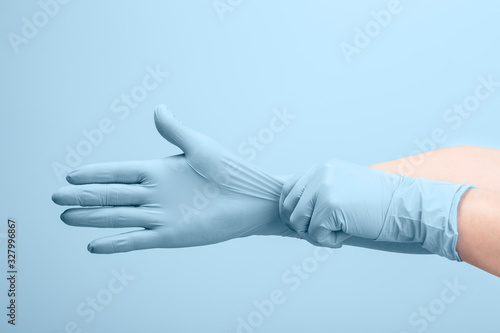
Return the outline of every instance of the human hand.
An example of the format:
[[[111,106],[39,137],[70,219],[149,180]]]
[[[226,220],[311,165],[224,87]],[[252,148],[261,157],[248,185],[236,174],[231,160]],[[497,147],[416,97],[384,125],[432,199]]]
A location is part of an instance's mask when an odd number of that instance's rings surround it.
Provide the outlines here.
[[[283,187],[280,202],[280,215],[283,222],[289,227],[300,235],[308,235],[317,242],[331,247],[338,248],[342,246],[344,241],[352,236],[375,240],[381,232],[390,200],[400,181],[400,176],[340,161],[332,160],[322,165],[315,165],[302,174],[298,174],[286,181]]]
[[[282,221],[300,236],[306,235],[323,246],[340,247],[353,236],[375,241],[410,243],[417,243],[427,250],[454,260],[460,260],[456,251],[456,245],[458,236],[457,225],[457,215],[458,205],[464,193],[473,186],[465,184],[456,184],[421,178],[412,178],[350,163],[332,159],[327,163],[313,167],[303,174],[298,174],[284,183],[280,200],[280,214]]]
[[[55,203],[68,206],[81,206],[81,208],[70,208],[61,214],[61,219],[67,224],[73,226],[105,228],[128,228],[135,227],[143,229],[94,240],[88,246],[89,251],[95,253],[111,253],[153,248],[173,248],[212,244],[240,237],[255,235],[274,235],[301,238],[317,246],[338,246],[319,243],[304,233],[300,235],[285,225],[280,219],[278,201],[286,178],[269,175],[226,150],[212,139],[183,125],[163,106],[159,106],[155,113],[155,124],[161,135],[185,153],[156,160],[105,163],[83,166],[70,173],[66,178],[71,185],[55,191],[52,198]],[[393,252],[416,253],[428,253],[419,247],[385,242],[376,242],[352,236],[344,244]],[[293,178],[286,183],[294,183]]]
[[[60,205],[81,206],[81,208],[71,208],[62,213],[61,218],[66,224],[74,226],[106,228],[122,228],[137,227],[142,229],[94,240],[88,246],[89,251],[95,253],[113,253],[152,248],[173,248],[211,244],[255,234],[266,235],[290,235],[295,234],[279,221],[278,203],[282,182],[260,170],[244,160],[229,152],[211,138],[184,126],[162,105],[155,110],[155,124],[160,134],[167,140],[181,149],[183,154],[155,160],[106,163],[83,166],[70,173],[66,178],[71,185],[57,190],[52,197],[54,202]]]

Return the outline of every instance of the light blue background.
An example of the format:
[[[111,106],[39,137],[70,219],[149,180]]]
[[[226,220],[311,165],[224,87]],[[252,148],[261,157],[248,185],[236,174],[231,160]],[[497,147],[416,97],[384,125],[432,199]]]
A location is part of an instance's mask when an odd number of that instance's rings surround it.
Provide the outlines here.
[[[313,246],[295,239],[253,237],[200,248],[143,251],[116,255],[89,255],[86,243],[115,231],[67,227],[58,218],[63,209],[50,201],[51,192],[63,185],[50,166],[55,161],[64,163],[66,145],[74,148],[83,137],[81,130],[95,128],[104,116],[114,121],[115,128],[81,163],[157,158],[180,152],[157,135],[153,121],[153,106],[164,102],[185,123],[211,136],[236,154],[238,144],[268,125],[274,108],[286,108],[297,116],[252,162],[273,174],[292,174],[331,156],[368,165],[407,156],[418,149],[414,141],[429,138],[432,129],[443,127],[449,139],[440,146],[473,145],[499,148],[500,88],[454,131],[442,118],[445,111],[475,91],[480,74],[500,80],[500,6],[497,1],[401,1],[402,11],[348,64],[338,46],[343,42],[353,43],[354,29],[371,21],[370,11],[387,8],[387,1],[243,1],[220,19],[210,1],[72,1],[59,7],[59,12],[16,54],[8,40],[8,32],[21,33],[22,17],[30,18],[41,9],[38,1],[4,1],[0,3],[1,160],[1,234],[6,232],[6,217],[15,217],[19,224],[19,273],[18,326],[12,330],[1,310],[1,332],[63,332],[67,322],[75,321],[83,332],[237,332],[238,317],[247,318],[255,309],[253,302],[268,298],[273,289],[281,289],[287,298],[254,332],[418,332],[409,322],[410,315],[440,296],[446,278],[468,287],[424,332],[497,332],[500,291],[497,278],[465,264],[454,263],[439,257],[402,255],[345,247],[335,252],[293,292],[281,275],[313,254]],[[123,121],[111,109],[111,102],[142,82],[147,66],[157,66],[171,74]],[[75,311],[79,304],[106,288],[114,270],[124,269],[136,278],[89,323]],[[6,280],[0,284],[0,308],[6,309]],[[1,249],[0,270],[5,271],[6,251]]]

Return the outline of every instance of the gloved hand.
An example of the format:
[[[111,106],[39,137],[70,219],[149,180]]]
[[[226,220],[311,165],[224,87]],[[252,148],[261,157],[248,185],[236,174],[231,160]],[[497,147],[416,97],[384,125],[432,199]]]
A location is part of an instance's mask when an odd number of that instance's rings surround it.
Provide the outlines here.
[[[94,240],[88,246],[89,251],[95,253],[112,253],[151,248],[171,248],[213,244],[234,238],[255,235],[277,235],[304,239],[315,245],[322,245],[305,234],[300,235],[285,226],[280,219],[278,203],[285,178],[271,176],[226,150],[212,139],[183,125],[163,105],[156,108],[155,115],[155,124],[161,135],[182,150],[184,154],[153,160],[95,164],[76,169],[67,176],[68,182],[77,186],[66,186],[56,191],[51,198],[59,205],[76,205],[84,208],[70,208],[61,214],[61,219],[68,225],[76,226],[106,228],[136,227],[144,229]],[[414,244],[399,244],[388,242],[379,242],[351,236],[344,244],[387,251],[420,254],[429,252]]]
[[[290,235],[295,234],[279,221],[278,203],[282,182],[227,151],[212,139],[183,125],[162,105],[155,110],[155,123],[158,130],[165,139],[182,149],[183,154],[155,160],[97,164],[84,166],[70,173],[66,180],[75,186],[66,186],[53,193],[53,201],[60,205],[76,205],[84,207],[67,209],[60,217],[67,224],[75,226],[114,228],[127,227],[140,227],[144,229],[94,240],[87,248],[94,253],[112,253],[151,248],[167,248],[205,245],[256,234]]]
[[[353,236],[361,237],[370,240],[390,242],[417,243],[427,250],[452,260],[461,261],[456,249],[458,236],[457,223],[458,204],[466,191],[475,187],[465,184],[456,184],[422,178],[412,178],[333,159],[326,164],[313,167],[303,174],[296,175],[284,184],[280,200],[280,215],[283,222],[300,235],[306,235],[323,246],[340,247]]]

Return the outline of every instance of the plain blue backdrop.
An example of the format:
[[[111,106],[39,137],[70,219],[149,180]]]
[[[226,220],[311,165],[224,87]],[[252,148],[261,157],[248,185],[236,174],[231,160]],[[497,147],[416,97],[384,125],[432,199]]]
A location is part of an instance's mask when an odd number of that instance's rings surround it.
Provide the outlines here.
[[[0,83],[1,186],[0,269],[6,271],[6,221],[9,216],[18,220],[18,315],[16,329],[6,323],[7,281],[0,283],[1,332],[281,332],[497,332],[500,291],[497,278],[463,263],[457,263],[435,256],[411,256],[344,247],[318,262],[312,245],[299,240],[274,237],[254,237],[198,248],[142,251],[115,255],[90,255],[85,248],[92,239],[116,233],[112,230],[68,227],[58,219],[62,209],[51,202],[52,191],[65,184],[54,170],[54,165],[67,165],[68,149],[85,153],[69,161],[79,165],[109,161],[150,159],[180,153],[157,134],[153,122],[153,107],[164,102],[183,122],[211,136],[236,154],[241,143],[267,128],[276,108],[297,116],[255,155],[254,163],[272,174],[293,174],[332,156],[367,165],[407,156],[419,150],[417,142],[429,139],[434,128],[443,128],[448,138],[436,147],[471,145],[499,148],[500,87],[481,103],[455,130],[444,117],[448,109],[473,94],[481,76],[500,81],[500,6],[497,1],[323,1],[70,1],[65,4],[46,1],[3,1],[0,5]],[[97,128],[104,118],[113,125],[94,145],[84,144],[84,132]],[[110,292],[116,274],[124,270],[130,278],[117,293]],[[262,311],[273,290],[281,291],[284,302]],[[156,81],[148,80],[150,91],[141,86],[148,72],[159,71]],[[295,264],[311,272],[306,275],[293,274]],[[348,44],[357,51],[347,57],[342,50]],[[451,291],[448,284],[458,283],[466,289]],[[135,94],[128,107],[122,94]],[[442,294],[456,296],[452,302],[443,302]],[[99,304],[93,309],[88,302],[94,297]]]

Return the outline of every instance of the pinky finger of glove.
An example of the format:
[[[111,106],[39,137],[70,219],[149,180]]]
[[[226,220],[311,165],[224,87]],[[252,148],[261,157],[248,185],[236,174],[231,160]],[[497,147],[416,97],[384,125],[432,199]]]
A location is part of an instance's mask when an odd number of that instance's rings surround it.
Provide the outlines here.
[[[90,243],[87,248],[89,252],[97,254],[108,254],[126,252],[145,249],[153,248],[157,247],[158,234],[152,230],[139,230],[137,231],[133,231],[106,237],[95,240]]]

